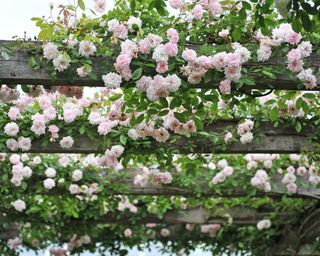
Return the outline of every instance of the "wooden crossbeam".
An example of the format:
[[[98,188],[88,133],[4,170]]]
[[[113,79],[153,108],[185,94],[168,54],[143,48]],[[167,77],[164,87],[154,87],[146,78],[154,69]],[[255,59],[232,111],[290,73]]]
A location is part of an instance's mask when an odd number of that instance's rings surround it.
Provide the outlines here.
[[[175,142],[171,142],[159,143],[154,140],[151,141],[151,145],[148,147],[144,146],[138,147],[127,147],[126,152],[135,154],[142,153],[151,153],[162,147],[169,149],[175,150],[180,153],[232,153],[236,154],[257,153],[298,153],[302,151],[311,151],[315,150],[314,145],[308,140],[307,136],[317,131],[318,128],[308,127],[304,127],[300,133],[297,133],[294,128],[286,127],[282,125],[275,127],[270,123],[266,122],[260,122],[259,133],[255,137],[259,137],[259,141],[254,141],[248,144],[234,143],[228,146],[224,149],[221,144],[217,144],[213,142],[206,136],[201,135],[189,138],[183,136]],[[29,152],[32,153],[96,153],[103,152],[107,149],[101,147],[102,145],[103,137],[98,141],[94,141],[84,135],[80,136],[74,137],[75,142],[72,148],[68,149],[62,149],[57,141],[46,146],[42,146],[39,140],[34,140],[32,143],[32,147]],[[205,127],[205,131],[219,133],[223,135],[228,127],[236,127],[237,122],[233,121],[217,121]]]
[[[109,58],[95,57],[91,58],[93,65],[93,73],[97,75],[98,80],[93,80],[88,77],[83,78],[77,77],[75,70],[71,69],[65,72],[58,73],[57,79],[53,80],[43,67],[36,71],[30,66],[29,61],[30,54],[24,49],[17,49],[14,53],[14,55],[7,59],[0,55],[0,83],[5,84],[27,84],[38,85],[57,86],[61,85],[78,86],[103,87],[104,85],[101,77],[110,71],[105,70],[103,63],[108,62],[114,62]],[[252,78],[256,85],[249,86],[245,86],[241,89],[267,89],[290,90],[304,90],[304,87],[299,88],[295,77],[291,77],[287,74],[283,74],[274,79],[263,78],[257,75],[253,75]],[[287,66],[282,60],[275,58],[263,63],[248,62],[244,65],[248,67],[265,65],[274,66],[278,65]],[[195,85],[189,85],[194,88],[217,88],[221,79],[206,84],[202,83]],[[315,67],[320,67],[320,57],[313,55],[304,62],[308,62]],[[0,50],[2,45],[9,45],[15,43],[15,41],[0,41]],[[314,90],[320,90],[320,86],[319,84]],[[133,82],[124,86],[132,86]],[[39,44],[35,44],[39,48]]]

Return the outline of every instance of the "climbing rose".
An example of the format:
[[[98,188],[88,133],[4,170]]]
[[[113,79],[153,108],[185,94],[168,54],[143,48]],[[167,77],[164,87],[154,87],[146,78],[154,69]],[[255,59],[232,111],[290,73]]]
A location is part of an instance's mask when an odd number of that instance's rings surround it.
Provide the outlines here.
[[[172,44],[177,44],[179,40],[179,35],[177,31],[178,30],[176,30],[173,28],[169,28],[167,31],[167,36],[169,40],[169,42],[174,43]]]
[[[140,29],[142,25],[142,20],[139,18],[134,17],[130,17],[127,22],[129,31],[132,32],[134,32],[135,31],[133,26],[135,25],[139,28],[137,29]]]
[[[7,147],[12,151],[16,151],[18,148],[18,142],[14,139],[10,138],[12,139],[8,139],[6,142]]]
[[[26,137],[22,137],[24,136],[20,137],[19,136],[18,143],[18,148],[19,148],[23,151],[29,151],[31,147],[31,139]]]
[[[126,237],[131,237],[132,236],[132,232],[131,229],[127,228],[126,230],[125,228],[124,235]]]
[[[55,188],[55,180],[51,179],[52,178],[48,178],[44,180],[43,183],[44,187],[49,190],[53,188],[54,186]]]
[[[294,183],[291,183],[287,184],[287,186],[288,192],[292,193],[296,193],[297,191],[297,185]]]
[[[15,209],[16,210],[20,212],[24,211],[26,209],[26,205],[24,201],[20,199],[19,199],[11,203],[11,204]]]
[[[79,191],[79,186],[76,184],[72,184],[69,186],[69,190],[71,194],[77,194]]]
[[[53,168],[50,167],[45,170],[45,175],[49,178],[54,178],[56,175],[56,170]]]
[[[169,5],[174,9],[181,9],[183,7],[184,3],[184,1],[182,0],[169,0]]]
[[[91,42],[84,40],[80,42],[79,47],[79,54],[83,56],[88,57],[92,55],[96,52],[96,48],[94,44]]]
[[[220,84],[219,89],[222,94],[230,94],[231,90],[231,86],[230,81],[226,79],[226,80],[221,81]]]
[[[45,58],[49,60],[51,60],[55,59],[58,55],[59,51],[58,50],[58,46],[54,45],[55,44],[48,42],[50,43],[45,44],[43,47],[43,52],[44,58]]]
[[[203,9],[201,5],[196,5],[193,10],[192,12],[194,19],[199,20],[202,18],[203,14]]]
[[[15,107],[12,107],[9,109],[8,116],[10,119],[10,120],[15,121],[20,118],[20,111],[19,109]]]
[[[94,0],[95,2],[95,6],[94,4],[95,11],[99,13],[103,13],[104,12],[106,8],[106,4],[105,0]]]
[[[242,135],[241,134],[240,141],[242,144],[246,144],[252,142],[253,138],[253,134],[250,132],[248,132],[246,133]]]
[[[86,77],[89,73],[86,67],[83,66],[78,68],[77,69],[76,71],[79,77]]]
[[[223,38],[228,37],[229,33],[229,30],[228,29],[224,29],[222,30],[217,34],[221,37],[225,37]]]
[[[264,219],[260,221],[257,223],[257,228],[258,230],[267,229],[271,227],[271,221],[268,219]]]
[[[102,76],[102,80],[103,80],[106,87],[111,88],[119,88],[121,84],[122,80],[121,76],[116,73],[112,72],[111,72],[106,75],[104,75]]]
[[[12,122],[7,124],[6,124],[4,128],[5,135],[6,133],[9,136],[15,136],[17,135],[19,131],[19,127],[16,123]]]
[[[168,237],[170,234],[170,230],[165,228],[162,228],[160,232],[161,236],[166,237]]]
[[[61,72],[65,70],[70,66],[70,59],[66,59],[64,55],[63,54],[59,54],[53,61],[53,64],[56,70],[59,70],[57,71]]]
[[[83,172],[80,170],[74,170],[74,172],[72,174],[72,180],[76,182],[82,179],[83,175]]]
[[[66,136],[68,137],[63,137],[61,141],[60,142],[60,146],[65,149],[69,149],[73,146],[74,142],[73,138],[70,136]]]

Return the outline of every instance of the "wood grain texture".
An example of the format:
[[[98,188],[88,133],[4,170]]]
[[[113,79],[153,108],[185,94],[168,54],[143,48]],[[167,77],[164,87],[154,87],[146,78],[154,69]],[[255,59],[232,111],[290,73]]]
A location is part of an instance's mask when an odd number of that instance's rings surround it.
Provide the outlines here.
[[[319,128],[307,127],[303,128],[301,132],[297,133],[294,128],[286,127],[283,126],[275,127],[270,122],[260,122],[259,133],[254,136],[259,138],[248,144],[242,144],[239,142],[229,145],[225,150],[222,146],[212,142],[208,137],[201,135],[189,138],[183,136],[175,142],[158,143],[154,139],[149,147],[127,147],[126,152],[135,154],[142,153],[149,153],[153,152],[157,149],[162,148],[171,149],[184,154],[187,153],[233,153],[237,154],[256,153],[298,153],[304,150],[309,151],[314,150],[314,145],[309,141],[307,136],[317,131]],[[107,149],[101,147],[103,137],[98,141],[93,141],[83,135],[81,136],[74,137],[75,142],[72,148],[68,149],[62,149],[58,142],[51,143],[47,146],[41,146],[40,141],[33,141],[30,151],[32,153],[94,153],[103,152]],[[237,123],[236,121],[217,121],[205,127],[204,131],[224,134],[228,126],[229,127],[236,127]]]
[[[94,57],[91,58],[93,65],[93,71],[97,76],[98,80],[93,80],[87,77],[83,78],[79,78],[76,74],[76,71],[71,69],[65,72],[58,73],[57,79],[53,80],[43,67],[36,71],[33,70],[29,63],[29,58],[30,56],[26,50],[22,49],[18,49],[14,53],[7,61],[4,57],[0,55],[0,83],[5,84],[24,84],[39,85],[56,86],[61,85],[78,86],[103,87],[104,85],[101,76],[109,72],[105,67],[104,63],[114,63],[110,58]],[[288,75],[290,71],[286,74],[280,75],[275,79],[269,79],[255,75],[251,77],[255,81],[255,85],[242,87],[243,90],[260,89],[296,90],[304,90],[304,88],[298,88],[297,79]],[[279,65],[286,66],[284,59],[274,58],[262,63],[249,62],[244,65],[247,67],[260,66],[262,65],[275,66]],[[221,79],[208,83],[202,83],[195,85],[189,85],[194,88],[217,88]],[[320,67],[320,57],[313,55],[304,60],[314,67]],[[16,41],[0,41],[0,50],[2,45],[10,45]],[[313,90],[320,90],[320,85],[319,85]],[[193,46],[189,48],[196,48],[200,46]],[[39,48],[41,45],[37,44]]]

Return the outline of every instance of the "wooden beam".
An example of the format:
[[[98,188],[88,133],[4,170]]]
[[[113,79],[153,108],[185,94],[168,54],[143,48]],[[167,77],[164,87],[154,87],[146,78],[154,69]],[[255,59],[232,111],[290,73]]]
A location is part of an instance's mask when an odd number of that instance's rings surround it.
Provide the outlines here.
[[[140,173],[132,169],[126,169],[121,171],[127,175],[126,177],[118,177],[112,174],[108,176],[103,176],[103,179],[110,181],[110,184],[122,184],[125,188],[118,191],[110,191],[107,186],[106,188],[112,195],[129,195],[163,196],[206,197],[224,197],[229,198],[248,197],[248,192],[239,187],[234,187],[229,190],[217,191],[214,186],[209,188],[208,182],[197,181],[198,185],[194,186],[190,185],[188,188],[176,186],[172,184],[164,185],[162,184],[154,185],[149,182],[146,186],[134,185],[134,179],[135,175]],[[271,191],[267,192],[258,189],[254,195],[250,195],[250,197],[262,197],[267,196],[273,198],[281,198],[284,196],[289,196],[293,198],[297,198],[320,199],[320,189],[312,185],[308,182],[309,175],[305,175],[304,177],[297,177],[297,182],[305,185],[298,186],[296,193],[289,193],[285,184],[281,182],[283,175],[279,174],[274,174],[270,179],[271,187]],[[35,191],[36,187],[32,184],[36,184],[40,181],[33,180],[31,184],[28,185],[26,192],[33,193],[40,195],[61,195],[65,196],[70,194],[68,190],[60,188],[54,188],[47,192],[41,192],[39,193]]]
[[[43,67],[36,71],[30,66],[29,61],[30,56],[26,50],[19,48],[14,53],[14,55],[7,59],[0,55],[0,83],[5,84],[26,84],[39,85],[56,86],[60,85],[79,86],[101,87],[105,86],[101,78],[105,74],[109,72],[103,68],[103,63],[113,61],[107,58],[97,57],[91,57],[93,65],[93,71],[97,76],[98,80],[93,80],[87,77],[85,78],[79,78],[76,74],[75,70],[69,70],[65,72],[59,73],[56,80],[52,80],[50,76]],[[258,74],[251,77],[255,81],[255,85],[242,87],[243,90],[260,89],[296,90],[304,90],[304,88],[298,88],[297,79],[286,74],[284,74],[274,79],[261,78]],[[247,62],[245,66],[249,67],[265,65],[274,66],[280,65],[284,66],[287,65],[277,58],[275,58],[263,63]],[[217,88],[221,79],[206,84],[202,83],[189,86],[196,88]],[[315,67],[320,67],[320,58],[314,54],[304,61],[309,63]],[[2,45],[8,45],[13,44],[17,41],[0,41],[0,50]],[[320,84],[313,90],[320,90]],[[34,46],[41,47],[36,42]],[[134,84],[130,82],[131,86]]]
[[[152,139],[149,147],[144,145],[139,147],[127,146],[126,152],[135,154],[140,153],[152,153],[158,148],[163,148],[175,150],[180,153],[231,153],[235,154],[258,153],[298,153],[304,151],[311,151],[316,150],[314,146],[308,139],[308,135],[317,132],[318,128],[308,127],[304,127],[300,133],[297,133],[294,128],[286,127],[282,125],[278,127],[274,127],[273,124],[266,122],[260,122],[259,133],[260,142],[254,141],[247,144],[242,144],[239,142],[231,144],[224,149],[221,144],[217,144],[213,142],[206,136],[200,135],[189,138],[183,136],[175,142],[171,142],[159,143]],[[32,153],[95,153],[104,152],[106,149],[102,147],[103,136],[99,141],[94,141],[84,135],[80,136],[74,137],[75,142],[72,148],[68,149],[62,149],[57,141],[46,146],[42,146],[40,141],[36,140],[32,141],[32,146],[29,152]],[[204,130],[208,132],[212,132],[219,133],[223,135],[228,127],[236,127],[238,122],[232,121],[218,121],[206,126]]]

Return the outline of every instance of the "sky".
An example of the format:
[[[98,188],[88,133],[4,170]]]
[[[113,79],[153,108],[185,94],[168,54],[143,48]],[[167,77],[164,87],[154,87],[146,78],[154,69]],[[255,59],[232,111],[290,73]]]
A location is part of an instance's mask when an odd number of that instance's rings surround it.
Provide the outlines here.
[[[53,3],[54,5],[65,4],[72,0],[0,0],[0,40],[10,40],[13,36],[24,37],[25,33],[26,33],[27,38],[31,37],[32,38],[38,34],[39,30],[31,19],[33,17],[40,17],[44,16],[48,17],[50,13],[49,3]],[[155,248],[150,253],[149,251],[141,252],[135,249],[130,251],[129,256],[156,256],[165,255],[158,252]],[[201,250],[197,250],[190,255],[192,256],[208,256],[211,254],[203,252]],[[83,0],[88,8],[93,8],[93,0]],[[113,0],[107,0],[107,9],[111,9],[113,6]],[[20,256],[34,256],[34,253],[26,252],[22,252]],[[82,256],[98,256],[98,254],[83,253]],[[49,254],[46,250],[40,253],[44,256],[49,256]]]

